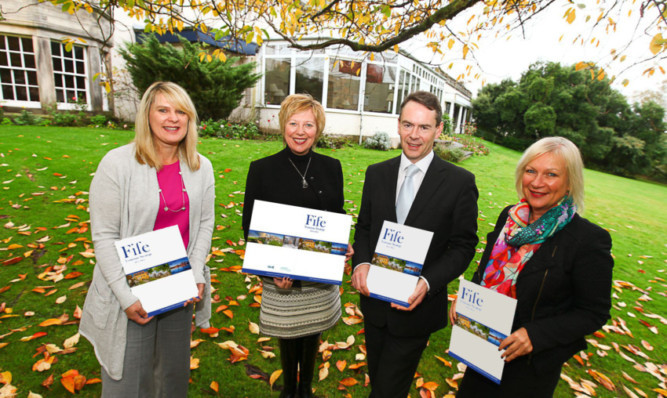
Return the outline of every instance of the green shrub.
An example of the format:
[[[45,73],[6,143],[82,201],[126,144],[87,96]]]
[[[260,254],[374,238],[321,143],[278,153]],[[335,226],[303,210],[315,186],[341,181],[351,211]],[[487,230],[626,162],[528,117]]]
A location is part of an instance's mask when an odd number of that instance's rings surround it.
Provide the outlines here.
[[[130,44],[120,52],[127,63],[127,69],[132,78],[133,83],[142,95],[154,81],[170,81],[178,84],[188,92],[194,103],[201,120],[211,119],[218,120],[227,118],[238,105],[246,89],[254,86],[261,75],[254,72],[257,65],[253,62],[239,64],[239,57],[230,57],[224,62],[214,57],[210,61],[200,58],[200,53],[206,53],[211,47],[196,43],[192,43],[179,37],[181,48],[177,48],[169,44],[162,44],[152,34],[141,44]]]
[[[373,136],[366,139],[363,145],[366,149],[374,149],[386,151],[391,148],[391,144],[390,139],[388,134],[384,132],[376,132]]]
[[[17,125],[35,125],[39,124],[42,120],[42,118],[34,115],[33,113],[25,109],[23,109],[20,115],[14,119],[14,123]]]
[[[453,147],[441,145],[435,145],[434,148],[434,152],[442,159],[450,162],[457,163],[463,160],[466,156],[465,151],[458,147]]]
[[[316,145],[316,147],[320,148],[337,149],[348,146],[351,146],[350,140],[343,136],[337,136],[327,135],[323,134],[319,139]]]
[[[90,118],[90,120],[91,124],[97,126],[104,126],[107,120],[106,116],[104,115],[95,115]]]
[[[57,126],[75,126],[77,123],[77,115],[67,112],[52,111],[51,114],[52,120],[51,124]]]
[[[214,120],[210,119],[201,122],[199,127],[200,131],[200,136],[209,137],[215,137],[233,139],[256,139],[260,134],[259,129],[255,123],[237,124],[231,123],[224,120]]]
[[[7,117],[3,117],[1,123],[0,121],[0,125],[13,125],[13,123],[11,119]]]

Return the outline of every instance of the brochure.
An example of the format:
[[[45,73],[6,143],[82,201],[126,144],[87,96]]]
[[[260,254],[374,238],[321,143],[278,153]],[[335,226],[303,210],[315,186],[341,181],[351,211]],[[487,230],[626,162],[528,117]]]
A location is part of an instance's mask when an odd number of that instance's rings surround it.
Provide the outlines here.
[[[367,284],[371,297],[409,307],[408,299],[414,293],[433,234],[432,232],[419,229],[388,221],[384,221],[372,260],[367,279]]]
[[[449,355],[471,367],[476,371],[496,383],[500,384],[505,363],[498,348],[500,344],[511,332],[517,300],[466,280],[461,280],[456,307],[457,319],[456,324],[452,326],[452,331],[449,350]]]
[[[181,306],[188,300],[198,296],[198,292],[195,280],[179,230],[177,226],[171,226],[166,228],[153,231],[114,242],[129,285],[134,295],[138,297],[145,311],[151,316],[162,313]]]
[[[289,277],[294,279],[340,285],[342,281],[352,218],[348,215],[256,200],[254,204],[242,270],[243,272],[270,277]]]

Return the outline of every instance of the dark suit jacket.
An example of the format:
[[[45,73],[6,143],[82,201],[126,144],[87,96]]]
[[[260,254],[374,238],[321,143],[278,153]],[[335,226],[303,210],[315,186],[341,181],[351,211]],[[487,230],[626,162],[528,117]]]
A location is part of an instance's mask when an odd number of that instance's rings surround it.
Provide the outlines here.
[[[300,176],[289,161],[289,148],[286,148],[276,154],[251,162],[246,182],[242,224],[246,240],[249,229],[254,201],[261,200],[284,204],[340,213],[345,213],[344,209],[343,178],[341,165],[338,160],[315,152],[311,152],[312,160],[306,175],[309,186],[306,190],[302,188],[302,181]],[[306,166],[297,164],[303,172]]]
[[[517,305],[512,331],[525,327],[533,345],[533,353],[516,360],[529,360],[538,372],[552,370],[559,367],[575,353],[586,348],[584,336],[598,330],[610,317],[613,258],[610,253],[612,241],[608,232],[576,214],[573,219],[560,231],[543,243],[521,270],[516,283]],[[494,230],[488,234],[486,248],[472,281],[479,284],[481,280],[493,246],[506,222],[509,206],[500,213]]]
[[[435,156],[426,173],[404,224],[434,233],[421,273],[430,284],[430,290],[422,303],[409,312],[392,309],[387,302],[361,295],[361,307],[366,322],[381,327],[387,325],[390,333],[399,336],[425,336],[447,325],[447,284],[463,273],[473,257],[478,239],[476,234],[478,211],[477,204],[478,194],[473,174]],[[396,188],[401,156],[369,166],[366,173],[361,206],[355,233],[353,265],[365,262],[371,262],[384,220],[396,222],[397,218],[395,210]]]

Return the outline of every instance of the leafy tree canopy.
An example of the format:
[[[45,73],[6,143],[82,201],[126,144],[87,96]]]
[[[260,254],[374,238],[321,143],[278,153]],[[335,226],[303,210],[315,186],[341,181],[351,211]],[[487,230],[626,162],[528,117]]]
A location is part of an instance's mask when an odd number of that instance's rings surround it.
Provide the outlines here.
[[[161,44],[155,36],[150,36],[143,44],[132,44],[121,50],[121,54],[127,63],[127,68],[135,85],[141,94],[155,81],[172,81],[184,87],[190,95],[195,105],[201,120],[210,119],[225,119],[238,105],[245,89],[254,86],[261,75],[254,73],[255,63],[238,64],[239,58],[229,58],[224,61],[213,59],[207,63],[200,55],[203,50],[202,45],[181,39],[182,48],[176,48],[169,44]]]
[[[597,46],[607,32],[616,30],[618,24],[629,23],[631,17],[638,15],[643,24],[634,31],[641,31],[645,50],[642,60],[632,59],[633,63],[664,57],[667,52],[667,42],[661,35],[667,25],[667,5],[664,1],[644,0],[633,2],[610,0],[600,0],[596,2],[557,2],[552,0],[504,1],[458,0],[314,0],[302,1],[268,0],[264,1],[247,0],[39,0],[48,1],[72,14],[80,10],[104,13],[113,18],[115,10],[122,10],[136,20],[146,23],[146,31],[158,33],[181,31],[185,26],[192,26],[219,39],[226,36],[259,44],[272,33],[290,42],[293,47],[301,49],[319,49],[335,45],[344,45],[356,51],[379,52],[398,48],[399,44],[419,35],[434,54],[455,54],[452,58],[462,58],[470,64],[484,35],[498,35],[517,30],[521,32],[524,23],[555,4],[564,7],[563,19],[571,26],[577,21],[577,29],[583,29],[572,44]],[[628,43],[638,37],[632,37],[612,51],[609,63],[625,61]],[[603,68],[594,64],[586,64],[592,76],[601,79],[606,75]],[[658,68],[664,74],[662,68],[648,67],[645,72],[652,75]],[[458,17],[466,18],[466,23],[457,23],[452,23]],[[472,67],[467,69],[466,75],[475,77]],[[213,54],[224,60],[223,51],[217,51]],[[316,38],[307,42],[302,38]]]
[[[508,80],[484,87],[473,102],[473,113],[477,121],[478,135],[490,140],[521,151],[539,138],[556,135],[563,136],[574,142],[580,149],[587,166],[615,173],[629,175],[646,174],[662,180],[666,177],[665,156],[666,151],[664,109],[652,100],[630,106],[622,95],[609,86],[607,79],[591,79],[588,71],[578,70],[576,66],[564,67],[557,63],[535,63],[524,73],[518,83]]]

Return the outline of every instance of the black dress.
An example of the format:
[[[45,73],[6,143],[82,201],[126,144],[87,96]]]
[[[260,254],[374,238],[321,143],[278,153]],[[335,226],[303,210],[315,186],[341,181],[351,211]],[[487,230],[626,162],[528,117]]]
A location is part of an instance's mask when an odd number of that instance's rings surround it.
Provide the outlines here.
[[[344,213],[343,177],[340,162],[336,159],[313,152],[300,156],[294,154],[286,147],[282,152],[251,162],[246,183],[242,226],[247,240],[254,201],[260,200],[333,212]],[[295,338],[317,334],[334,326],[341,314],[338,286],[314,282],[294,281],[291,289],[279,289],[273,282],[273,278],[263,278],[264,284],[259,322],[262,334],[282,338]],[[307,187],[304,188],[302,174],[306,179]]]

